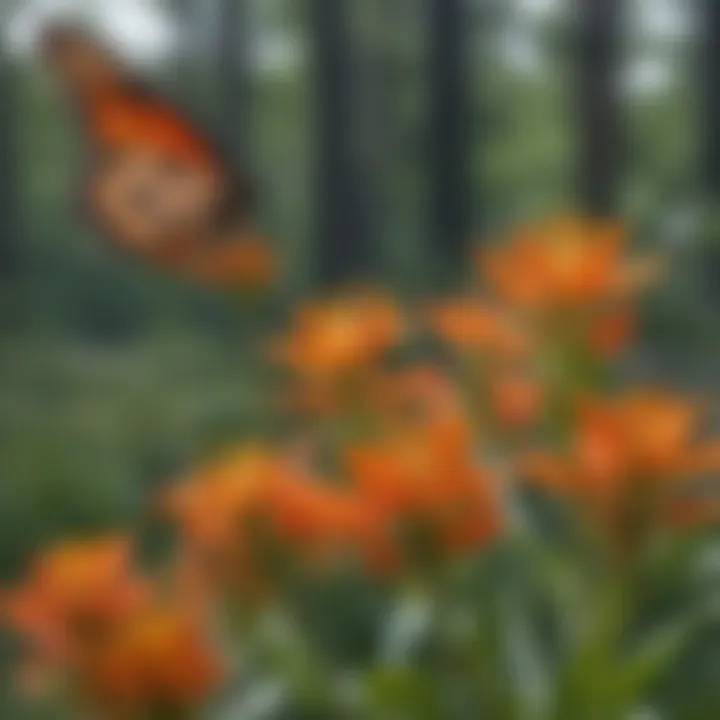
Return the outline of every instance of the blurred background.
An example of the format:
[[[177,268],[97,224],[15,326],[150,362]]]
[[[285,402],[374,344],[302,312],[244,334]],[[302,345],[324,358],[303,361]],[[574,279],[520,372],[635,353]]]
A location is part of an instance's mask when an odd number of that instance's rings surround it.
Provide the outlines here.
[[[671,252],[672,278],[654,298],[635,372],[688,385],[717,382],[719,335],[715,316],[720,298],[720,1],[706,0],[113,0],[1,0],[0,123],[0,577],[12,577],[39,543],[77,530],[113,526],[143,528],[148,518],[147,490],[217,444],[265,429],[267,410],[262,404],[263,357],[251,329],[274,322],[289,302],[326,286],[361,277],[389,285],[415,298],[457,276],[472,242],[490,242],[520,222],[576,211],[624,218],[638,244]],[[80,17],[104,33],[133,65],[226,142],[259,185],[260,225],[279,248],[286,276],[272,300],[260,307],[159,274],[92,235],[76,208],[82,148],[70,114],[40,66],[33,47],[39,29],[48,19]]]

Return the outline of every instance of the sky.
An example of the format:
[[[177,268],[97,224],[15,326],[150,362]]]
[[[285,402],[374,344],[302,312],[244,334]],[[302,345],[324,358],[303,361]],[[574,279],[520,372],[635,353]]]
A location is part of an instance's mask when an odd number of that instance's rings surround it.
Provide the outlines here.
[[[160,3],[149,0],[20,0],[15,11],[11,13],[6,25],[12,47],[19,50],[26,50],[32,47],[38,31],[48,20],[73,18],[88,23],[93,27],[99,29],[128,56],[140,60],[150,60],[165,56],[172,50],[174,39],[173,27],[169,17]]]
[[[105,40],[125,57],[140,63],[151,63],[172,55],[181,34],[161,0],[17,0],[17,10],[11,14],[5,26],[12,48],[19,52],[31,52],[40,29],[52,19],[78,20],[101,32]],[[265,33],[256,51],[256,61],[260,69],[268,73],[284,72],[298,60],[298,47],[293,38],[274,31]],[[208,5],[201,5],[202,0],[195,0],[200,11],[194,14],[198,22],[208,22],[208,13],[203,11]]]
[[[51,18],[78,18],[101,30],[124,56],[141,62],[161,59],[173,52],[177,36],[171,17],[163,7],[162,0],[16,0],[16,10],[5,25],[13,48],[24,51],[31,49],[39,28]],[[683,10],[685,0],[631,0],[632,25],[631,32],[647,37],[680,37],[688,31],[690,18]],[[639,58],[628,71],[628,84],[638,92],[651,91],[661,88],[667,78],[667,71],[658,61],[651,58]],[[522,28],[508,35],[506,48],[509,58],[518,69],[538,69],[539,50],[533,37]],[[271,70],[277,65],[287,66],[296,55],[288,37],[265,37],[259,48],[259,64]],[[528,18],[536,20],[553,13],[562,11],[573,0],[509,0]]]

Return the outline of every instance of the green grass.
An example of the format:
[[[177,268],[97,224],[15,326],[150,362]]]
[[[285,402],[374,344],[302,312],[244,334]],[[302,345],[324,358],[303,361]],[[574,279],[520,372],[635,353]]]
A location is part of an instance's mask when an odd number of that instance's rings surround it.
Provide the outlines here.
[[[18,569],[35,546],[69,533],[142,523],[150,508],[154,489],[219,445],[235,442],[247,435],[268,430],[268,416],[262,389],[265,370],[253,357],[252,348],[239,348],[193,337],[172,336],[149,339],[115,349],[101,348],[78,342],[12,339],[4,342],[0,354],[0,560],[0,571],[5,577]]]

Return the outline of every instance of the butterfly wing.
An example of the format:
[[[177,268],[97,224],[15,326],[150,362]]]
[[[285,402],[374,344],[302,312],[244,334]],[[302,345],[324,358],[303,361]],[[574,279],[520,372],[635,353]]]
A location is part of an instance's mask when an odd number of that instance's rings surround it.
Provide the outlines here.
[[[133,250],[152,253],[172,245],[206,241],[222,214],[228,199],[235,194],[231,172],[222,157],[200,131],[193,127],[183,115],[158,98],[126,92],[98,100],[89,115],[89,131],[91,163],[88,181],[89,195],[94,214],[104,228],[115,240]]]
[[[266,284],[274,275],[275,261],[267,243],[260,239],[251,222],[253,200],[249,185],[234,172],[210,139],[174,108],[155,96],[134,99],[128,96],[100,110],[108,115],[97,122],[94,142],[96,158],[89,182],[91,203],[96,217],[109,235],[126,248],[143,255],[168,269],[215,285]]]
[[[114,57],[92,38],[67,31],[52,36],[51,59],[58,75],[80,109],[88,147],[89,160],[84,194],[94,219],[108,237],[121,246],[173,270],[210,281],[227,282],[261,266],[257,236],[251,229],[249,184],[241,180],[209,134],[202,131],[187,115],[159,94],[141,86]]]

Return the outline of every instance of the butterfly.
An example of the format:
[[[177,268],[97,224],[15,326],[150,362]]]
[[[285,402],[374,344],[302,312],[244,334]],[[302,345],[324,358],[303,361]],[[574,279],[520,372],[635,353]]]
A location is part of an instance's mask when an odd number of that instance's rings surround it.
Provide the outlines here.
[[[81,186],[82,205],[107,239],[163,268],[202,281],[224,285],[268,281],[274,272],[274,257],[268,244],[256,233],[253,223],[253,190],[248,180],[233,167],[210,134],[206,133],[172,102],[144,84],[121,60],[90,32],[74,26],[54,25],[44,30],[42,42],[43,56],[79,116],[82,135],[87,148],[87,162]]]

